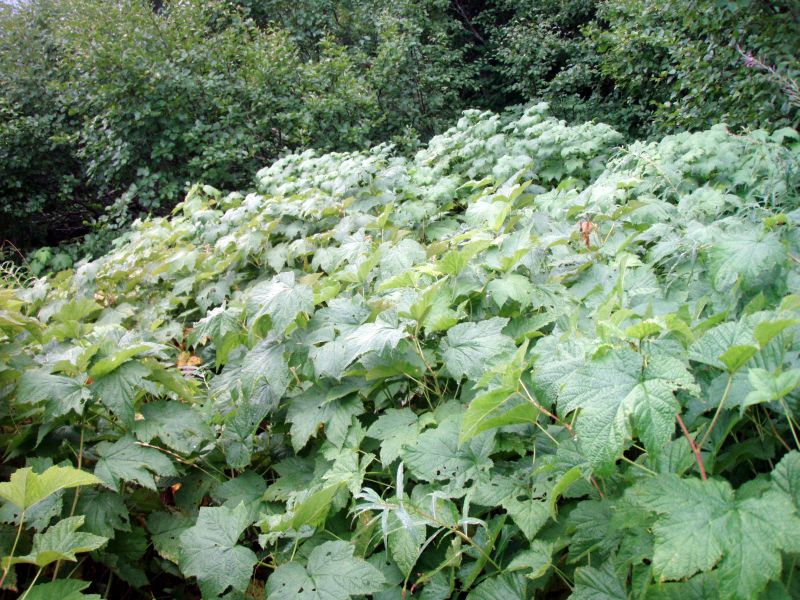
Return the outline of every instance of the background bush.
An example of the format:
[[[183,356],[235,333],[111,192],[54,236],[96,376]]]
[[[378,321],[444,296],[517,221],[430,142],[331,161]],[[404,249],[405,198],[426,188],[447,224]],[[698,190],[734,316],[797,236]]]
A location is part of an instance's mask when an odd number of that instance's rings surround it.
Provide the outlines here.
[[[249,188],[256,170],[287,152],[311,147],[323,150],[351,150],[389,141],[408,151],[442,130],[465,108],[498,109],[540,97],[548,101],[554,114],[570,121],[603,120],[630,137],[657,136],[683,129],[698,130],[724,119],[734,130],[798,125],[798,108],[783,91],[776,75],[746,66],[737,44],[790,78],[798,76],[797,48],[800,13],[794,2],[609,0],[478,1],[462,0],[225,0],[180,2],[132,0],[31,0],[0,5],[0,235],[24,249],[57,244],[92,232],[72,254],[98,251],[137,214],[166,212],[182,197],[190,183],[199,181],[223,189]]]

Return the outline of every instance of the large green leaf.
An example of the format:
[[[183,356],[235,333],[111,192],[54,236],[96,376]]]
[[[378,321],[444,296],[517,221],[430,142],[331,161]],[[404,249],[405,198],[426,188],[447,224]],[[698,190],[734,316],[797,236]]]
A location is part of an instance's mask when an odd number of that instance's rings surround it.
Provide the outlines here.
[[[297,282],[293,272],[285,272],[277,275],[268,282],[262,282],[249,289],[247,295],[247,304],[250,321],[253,322],[263,315],[269,315],[273,328],[278,334],[282,334],[301,312],[311,314],[314,309],[313,292],[311,288]]]
[[[800,511],[800,452],[795,450],[786,454],[776,466],[771,475],[776,487],[781,490],[793,499],[798,511]]]
[[[526,590],[527,586],[525,578],[522,575],[514,573],[507,573],[488,578],[473,589],[467,596],[467,600],[524,600],[529,597]]]
[[[730,235],[714,243],[708,252],[713,284],[719,290],[724,290],[733,286],[740,277],[744,287],[750,288],[766,281],[776,266],[783,262],[785,250],[776,234],[761,235],[756,230],[748,230],[741,233]]]
[[[380,353],[394,349],[403,338],[407,337],[407,333],[402,329],[381,321],[361,325],[333,341],[327,343],[314,351],[313,358],[316,371],[319,376],[329,376],[339,379],[353,362],[369,352],[376,352]]]
[[[41,583],[32,587],[27,591],[26,600],[52,600],[57,598],[59,600],[101,600],[100,594],[85,594],[81,592],[92,583],[73,579],[58,579],[58,580],[46,583]]]
[[[770,580],[777,578],[781,571],[781,551],[795,552],[800,550],[800,520],[791,499],[781,492],[770,489],[757,496],[748,494],[738,499],[728,482],[717,480],[682,479],[675,475],[659,475],[640,484],[631,492],[636,502],[659,515],[654,526],[655,539],[653,567],[657,575],[670,581],[692,576],[699,571],[707,571],[716,566],[719,572],[721,589],[725,597],[736,599],[755,598]]]
[[[165,454],[153,448],[142,446],[129,436],[121,439],[114,443],[102,442],[96,446],[96,451],[100,458],[95,467],[95,474],[113,489],[118,489],[122,481],[134,482],[156,491],[155,475],[167,477],[178,475],[172,462]]]
[[[102,483],[95,475],[70,467],[52,466],[39,475],[30,468],[19,469],[12,474],[8,482],[0,483],[0,496],[12,503],[21,509],[26,510],[59,490],[81,486]]]
[[[531,303],[533,292],[533,286],[530,279],[519,274],[514,273],[505,275],[503,278],[493,279],[487,286],[487,291],[500,308],[510,300],[517,302],[523,309]]]
[[[426,536],[426,528],[424,522],[416,521],[408,517],[407,513],[403,513],[404,519],[398,518],[398,511],[391,511],[387,521],[388,532],[387,542],[392,557],[404,576],[409,576],[420,555]]]
[[[312,550],[305,567],[297,562],[289,562],[279,566],[267,581],[266,592],[270,600],[346,600],[352,596],[357,596],[376,592],[382,589],[384,578],[380,571],[362,559],[353,556],[354,547],[347,542],[335,541],[321,544]]]
[[[454,480],[463,482],[467,479],[476,477],[480,471],[489,469],[493,463],[489,457],[494,447],[494,437],[491,432],[485,432],[471,439],[462,445],[459,442],[460,419],[449,418],[436,428],[427,430],[419,436],[414,444],[401,450],[401,457],[408,468],[415,476],[424,481],[441,481]]]
[[[460,438],[461,442],[468,440],[483,431],[493,428],[516,424],[530,424],[535,423],[540,411],[532,403],[515,392],[506,388],[498,388],[476,396],[471,402],[462,420]],[[507,409],[501,411],[501,407]]]
[[[195,520],[188,515],[179,513],[153,512],[147,516],[147,527],[150,532],[153,545],[160,556],[176,564],[179,562],[181,547],[180,536],[195,524]]]
[[[143,419],[136,421],[133,430],[136,437],[141,441],[149,443],[155,438],[159,438],[168,447],[180,453],[188,455],[199,449],[202,444],[212,439],[213,435],[211,429],[204,421],[200,414],[189,405],[175,401],[158,401],[145,404],[140,408]]]
[[[748,380],[753,389],[744,399],[743,407],[766,402],[778,401],[800,387],[800,369],[793,369],[779,373],[771,373],[765,369],[757,368],[751,368],[748,372]]]
[[[35,534],[31,551],[26,555],[11,558],[11,564],[22,563],[29,563],[41,567],[60,560],[77,561],[75,554],[88,552],[97,549],[107,542],[107,538],[88,533],[80,532],[76,530],[82,526],[85,518],[81,515],[65,519],[48,528],[45,532]]]
[[[89,488],[81,491],[76,508],[76,513],[85,515],[84,530],[108,538],[114,538],[116,530],[130,531],[129,512],[122,496],[103,488]]]
[[[722,323],[707,331],[700,339],[693,343],[689,350],[689,358],[694,361],[713,366],[723,370],[727,368],[721,358],[731,347],[740,346],[755,346],[756,342],[754,335],[755,320],[751,317],[745,317],[739,321]]]
[[[127,361],[138,354],[156,349],[159,347],[151,343],[141,343],[118,350],[111,355],[96,362],[89,371],[89,375],[93,378],[97,380],[107,375]]]
[[[466,378],[476,380],[480,377],[486,368],[503,360],[509,358],[516,348],[512,339],[502,334],[502,330],[507,323],[507,319],[495,317],[490,319],[473,323],[461,323],[448,330],[446,339],[442,341],[441,350],[444,363],[450,373],[457,379]]]
[[[23,373],[17,385],[16,394],[17,403],[31,404],[43,401],[47,401],[46,411],[49,419],[55,418],[67,414],[71,409],[81,415],[85,401],[91,397],[91,395],[88,388],[75,379],[60,375],[54,375],[40,370],[30,370]]]
[[[595,468],[607,470],[621,454],[625,443],[634,433],[643,441],[649,453],[656,455],[671,438],[675,429],[675,417],[680,407],[673,393],[680,389],[695,389],[693,378],[682,361],[670,356],[652,357],[645,362],[643,356],[630,350],[612,350],[598,359],[591,361],[568,379],[559,396],[558,407],[562,416],[581,408],[576,425],[579,444],[588,460]]]
[[[287,389],[289,382],[289,373],[288,362],[284,355],[286,350],[284,346],[269,338],[261,341],[249,351],[242,362],[241,375],[243,382],[252,388],[256,386],[263,385],[267,387],[274,398],[280,398]]]
[[[91,387],[101,402],[129,428],[133,427],[135,416],[134,403],[138,396],[142,393],[146,377],[150,374],[150,370],[138,361],[130,361],[125,363],[101,377],[95,380]]]
[[[197,578],[204,597],[216,597],[230,587],[242,593],[247,589],[257,557],[250,549],[238,544],[238,540],[249,524],[248,510],[243,503],[234,508],[222,507],[213,508],[205,507],[200,508],[196,524],[192,527],[185,530],[180,536],[180,568],[184,574]]]
[[[256,431],[273,407],[272,401],[251,397],[240,404],[226,422],[224,431],[219,440],[222,445],[227,463],[234,468],[244,468],[250,464]]]
[[[629,600],[624,583],[614,571],[612,563],[606,563],[599,568],[586,566],[575,570],[575,587],[571,596],[570,600]]]
[[[368,436],[381,441],[380,450],[380,459],[384,467],[390,465],[395,459],[399,457],[401,448],[406,445],[410,445],[414,443],[419,433],[418,428],[418,418],[412,410],[406,408],[402,409],[388,409],[382,413],[366,432]]]
[[[334,399],[327,402],[315,394],[312,387],[311,393],[306,393],[291,400],[287,415],[287,419],[291,424],[292,445],[296,451],[301,450],[318,431],[320,426],[324,425],[327,439],[337,446],[343,442],[352,417],[363,413],[364,409],[361,400],[355,395],[347,396],[341,399]]]

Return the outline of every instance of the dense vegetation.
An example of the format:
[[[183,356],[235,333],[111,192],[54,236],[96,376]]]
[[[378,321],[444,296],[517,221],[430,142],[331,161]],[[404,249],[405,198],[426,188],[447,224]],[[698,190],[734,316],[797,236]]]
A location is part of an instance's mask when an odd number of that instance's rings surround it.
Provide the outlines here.
[[[209,186],[195,185],[171,217],[138,221],[107,255],[40,280],[8,266],[0,294],[0,420],[4,453],[0,538],[4,587],[24,591],[24,598],[198,598],[341,599],[368,594],[381,599],[419,598],[730,599],[800,597],[800,390],[800,229],[800,136],[791,129],[735,135],[722,126],[619,147],[623,136],[606,125],[567,126],[540,104],[501,115],[472,111],[410,159],[384,145],[365,152],[291,154],[257,173],[258,192],[224,194]]]
[[[33,270],[66,267],[83,252],[98,254],[137,214],[166,214],[196,181],[227,190],[249,188],[254,171],[288,152],[312,147],[322,151],[358,150],[389,140],[407,154],[434,134],[446,130],[465,107],[499,109],[538,98],[549,101],[555,115],[576,122],[598,119],[639,140],[683,129],[701,130],[723,121],[736,131],[798,125],[797,44],[800,15],[795,1],[725,0],[548,0],[533,2],[514,0],[234,0],[192,1],[19,0],[0,4],[0,239],[8,239],[25,251],[92,233],[79,248],[42,249],[30,260]]]

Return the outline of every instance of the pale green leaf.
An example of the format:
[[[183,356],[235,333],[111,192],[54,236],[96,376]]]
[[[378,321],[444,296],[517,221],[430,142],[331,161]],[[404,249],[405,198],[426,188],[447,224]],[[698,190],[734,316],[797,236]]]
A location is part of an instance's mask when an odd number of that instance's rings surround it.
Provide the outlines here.
[[[287,389],[290,379],[288,362],[284,355],[286,350],[283,345],[275,343],[271,338],[261,341],[249,351],[242,362],[241,375],[243,382],[249,386],[264,385],[268,388],[273,398],[277,399],[281,397]]]
[[[689,358],[694,361],[713,366],[724,370],[728,367],[719,358],[730,348],[736,346],[751,346],[757,344],[753,333],[756,321],[751,317],[746,317],[739,321],[722,323],[706,331],[703,336],[692,344],[689,349]]]
[[[519,497],[515,495],[504,499],[501,504],[528,540],[532,542],[539,531],[547,522],[550,518],[550,514],[546,504],[543,499]]]
[[[531,579],[535,579],[545,574],[552,564],[553,545],[539,540],[532,541],[529,549],[522,551],[515,555],[507,568],[508,571],[522,571],[525,576]]]
[[[508,300],[515,301],[523,309],[531,303],[533,292],[533,286],[529,278],[516,273],[505,274],[502,278],[493,279],[487,286],[487,290],[498,307],[502,308]]]
[[[791,499],[780,491],[768,490],[759,496],[736,497],[730,485],[726,481],[682,479],[674,475],[659,475],[638,485],[632,492],[636,502],[660,515],[653,529],[655,536],[653,566],[657,575],[670,581],[692,576],[699,571],[707,571],[716,566],[720,575],[720,584],[724,596],[733,599],[753,598],[773,579],[781,573],[781,549],[797,548],[796,540],[800,532],[800,522]]]
[[[477,380],[487,368],[510,357],[516,348],[512,339],[502,334],[502,330],[507,323],[507,319],[495,317],[490,319],[473,323],[461,323],[448,330],[447,336],[440,346],[444,363],[450,373],[457,379],[465,378]]]
[[[740,277],[744,288],[750,289],[768,281],[777,266],[784,261],[785,251],[778,235],[773,233],[762,235],[754,228],[738,234],[728,234],[725,238],[714,243],[708,253],[713,284],[717,290],[723,291],[731,288]]]
[[[367,430],[367,436],[381,441],[380,450],[380,457],[382,465],[386,467],[399,457],[402,446],[413,445],[419,433],[417,416],[408,408],[401,409],[386,409]]]
[[[470,403],[461,423],[460,441],[463,442],[488,429],[517,424],[530,424],[535,423],[539,413],[538,409],[530,402],[515,392],[504,388],[499,388],[476,396]]]
[[[327,439],[336,446],[340,446],[350,425],[352,417],[363,413],[364,409],[362,402],[357,396],[353,395],[340,399],[331,400],[326,402],[314,393],[312,387],[312,393],[307,393],[292,399],[287,414],[287,421],[291,423],[292,447],[299,452],[319,430],[320,425],[324,425]]]
[[[793,369],[776,374],[760,368],[751,368],[748,372],[748,379],[753,389],[746,397],[742,405],[744,407],[755,404],[779,400],[789,394],[800,386],[800,369]]]
[[[503,573],[486,579],[473,589],[467,596],[467,600],[527,600],[529,596],[526,591],[527,585],[526,579],[520,574],[514,573]]]
[[[70,467],[52,466],[39,475],[30,468],[19,469],[12,474],[8,482],[0,483],[0,497],[1,497],[22,509],[27,509],[38,503],[59,490],[81,486],[102,483],[95,475]]]
[[[490,468],[492,463],[489,457],[494,447],[493,432],[485,432],[474,437],[464,444],[459,443],[460,420],[450,418],[437,427],[426,431],[419,435],[414,445],[401,449],[401,456],[408,469],[418,478],[425,481],[443,481],[452,480],[463,481],[477,476],[478,472]]]
[[[258,283],[247,291],[247,307],[251,323],[264,315],[269,315],[272,325],[272,329],[279,334],[283,334],[287,328],[301,312],[312,314],[314,309],[313,291],[310,287],[296,282],[294,272],[284,272],[273,277],[271,281]]]
[[[107,542],[107,537],[76,531],[83,525],[84,519],[83,514],[62,520],[50,527],[43,533],[36,533],[34,536],[32,549],[27,555],[14,557],[10,563],[29,563],[41,567],[60,560],[77,561],[76,554],[88,552],[97,549]]]
[[[28,590],[25,600],[52,600],[57,598],[59,600],[101,600],[100,594],[86,594],[82,593],[91,583],[74,579],[59,579],[51,582],[37,584]]]
[[[786,493],[788,497],[792,499],[800,512],[800,452],[795,450],[786,454],[775,467],[771,476],[777,488]]]
[[[679,389],[695,389],[695,385],[683,362],[670,356],[651,357],[645,365],[642,355],[629,350],[613,350],[583,367],[567,380],[558,400],[559,412],[564,415],[581,408],[575,427],[579,443],[586,457],[595,468],[608,468],[621,454],[625,443],[635,433],[644,443],[649,453],[656,455],[672,437],[675,426],[675,416],[680,408],[673,393]]]
[[[407,333],[403,330],[381,321],[371,322],[359,326],[333,341],[327,343],[313,351],[312,358],[318,376],[327,376],[339,379],[350,365],[368,352],[374,352],[381,353],[394,349],[403,338],[407,337]]]
[[[102,359],[96,362],[89,371],[89,375],[95,379],[102,378],[130,359],[138,354],[158,348],[157,344],[143,343],[121,349],[110,356]]]
[[[390,554],[405,577],[409,576],[420,555],[426,536],[426,528],[424,523],[408,518],[402,520],[398,518],[397,511],[390,511],[387,523],[389,532],[387,538]]]
[[[385,579],[380,571],[362,559],[353,557],[354,546],[342,541],[324,542],[312,550],[306,567],[296,562],[289,562],[279,566],[267,581],[266,593],[269,600],[346,600],[351,597],[373,593],[381,590]]]

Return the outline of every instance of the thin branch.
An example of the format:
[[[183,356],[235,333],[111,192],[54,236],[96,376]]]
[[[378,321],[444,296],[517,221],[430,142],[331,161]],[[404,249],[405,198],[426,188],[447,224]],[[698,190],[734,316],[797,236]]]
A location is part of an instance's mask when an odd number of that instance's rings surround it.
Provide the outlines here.
[[[681,415],[677,413],[676,418],[683,433],[689,443],[696,460],[700,473],[702,481],[707,481],[707,476],[699,449],[694,440],[691,436],[682,419]]]
[[[523,390],[527,398],[539,411],[554,420],[557,424],[561,425],[570,432],[573,438],[576,436],[572,425],[561,419],[556,415],[542,406],[529,391],[520,378],[519,383]]]
[[[462,18],[464,22],[470,29],[473,35],[481,44],[485,44],[485,40],[475,27],[472,22],[459,0],[454,0],[453,4],[455,5],[456,10]]]

